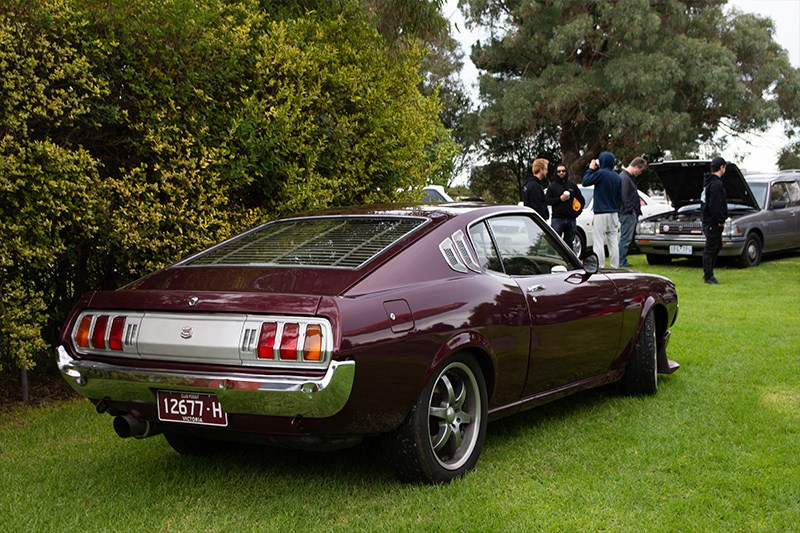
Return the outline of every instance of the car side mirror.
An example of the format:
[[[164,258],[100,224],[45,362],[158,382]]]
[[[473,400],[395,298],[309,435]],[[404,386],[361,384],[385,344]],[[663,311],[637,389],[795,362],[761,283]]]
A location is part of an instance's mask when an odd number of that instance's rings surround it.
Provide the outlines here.
[[[596,274],[599,270],[599,263],[598,256],[593,252],[585,257],[583,261],[583,267],[587,274],[591,275]]]
[[[780,209],[783,209],[787,207],[787,202],[784,200],[777,200],[772,202],[771,201],[770,208],[774,210]]]

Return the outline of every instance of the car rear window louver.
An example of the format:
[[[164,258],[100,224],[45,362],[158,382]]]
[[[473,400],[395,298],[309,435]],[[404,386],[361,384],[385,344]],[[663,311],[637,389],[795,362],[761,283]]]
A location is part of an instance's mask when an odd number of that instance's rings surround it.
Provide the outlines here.
[[[296,219],[271,223],[218,246],[186,262],[185,265],[270,265],[334,267],[353,269],[359,268],[397,241],[424,223],[425,219],[389,217],[326,217],[309,219]]]

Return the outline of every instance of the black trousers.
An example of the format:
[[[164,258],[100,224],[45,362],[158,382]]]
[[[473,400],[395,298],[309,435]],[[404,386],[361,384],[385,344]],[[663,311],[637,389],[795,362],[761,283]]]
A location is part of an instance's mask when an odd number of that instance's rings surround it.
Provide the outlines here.
[[[716,224],[703,225],[703,232],[706,238],[705,247],[703,252],[702,261],[704,272],[704,279],[709,279],[714,277],[714,268],[717,258],[722,246],[722,227]]]

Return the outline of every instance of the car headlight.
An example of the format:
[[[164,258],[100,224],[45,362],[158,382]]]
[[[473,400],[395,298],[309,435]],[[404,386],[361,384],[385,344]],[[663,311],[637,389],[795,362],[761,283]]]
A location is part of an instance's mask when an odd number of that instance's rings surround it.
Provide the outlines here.
[[[648,234],[650,235],[655,234],[658,226],[656,222],[650,221],[642,221],[637,224],[636,233],[640,235]]]
[[[725,221],[723,229],[722,236],[727,237],[731,237],[742,236],[743,234],[742,228],[737,224],[735,220],[729,218]]]

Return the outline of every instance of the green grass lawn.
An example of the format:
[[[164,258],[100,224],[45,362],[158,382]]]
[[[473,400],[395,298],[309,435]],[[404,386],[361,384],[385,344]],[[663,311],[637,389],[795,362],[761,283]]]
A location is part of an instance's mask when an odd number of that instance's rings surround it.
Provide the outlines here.
[[[76,400],[38,408],[15,409],[0,416],[0,530],[5,532],[62,531],[265,531],[337,530],[394,531],[797,531],[800,526],[800,255],[794,254],[749,269],[717,268],[720,286],[703,285],[700,265],[687,262],[649,268],[641,254],[630,257],[634,269],[664,274],[676,282],[681,306],[668,354],[683,365],[677,373],[661,378],[657,396],[625,397],[611,387],[588,392],[489,424],[485,447],[477,467],[464,478],[443,486],[403,485],[384,466],[377,443],[369,440],[357,448],[329,454],[311,454],[266,447],[241,448],[207,459],[184,458],[173,452],[162,438],[121,440],[113,433],[110,416],[96,414],[88,401]]]

